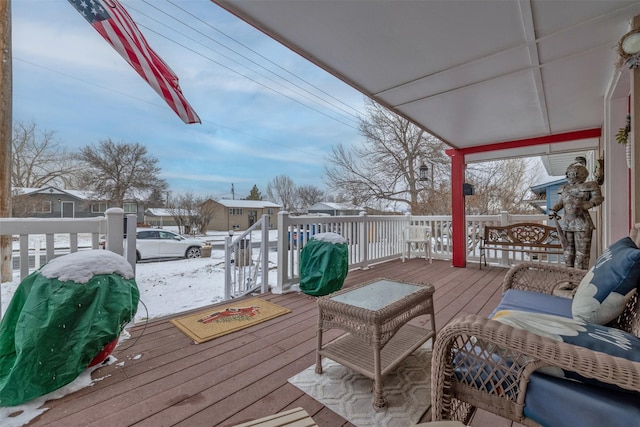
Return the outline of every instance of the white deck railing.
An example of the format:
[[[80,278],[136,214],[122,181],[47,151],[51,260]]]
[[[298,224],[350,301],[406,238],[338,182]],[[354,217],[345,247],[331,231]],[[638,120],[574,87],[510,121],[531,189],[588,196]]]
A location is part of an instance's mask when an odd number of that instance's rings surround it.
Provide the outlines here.
[[[92,218],[65,218],[55,219],[33,218],[0,218],[0,236],[12,236],[13,240],[18,239],[18,251],[12,249],[11,259],[16,255],[19,259],[20,281],[40,265],[40,257],[44,256],[47,261],[64,254],[76,252],[82,249],[99,249],[100,237],[104,235],[106,249],[125,256],[135,270],[135,215],[130,215],[134,219],[128,222],[127,230],[133,241],[133,245],[127,244],[124,238],[124,211],[119,208],[112,208],[105,212],[105,216]],[[89,247],[78,247],[78,234],[91,234],[91,243]],[[63,234],[69,245],[56,245],[55,240]],[[35,261],[30,265],[30,257]]]
[[[228,235],[225,239],[225,300],[245,295],[254,292],[259,292],[263,293],[269,291],[269,215],[263,215],[261,219],[244,232],[237,236]]]
[[[104,217],[86,218],[64,218],[56,219],[34,218],[0,218],[0,236],[11,236],[13,240],[18,239],[18,250],[12,250],[9,262],[13,263],[14,257],[19,257],[18,266],[21,281],[31,272],[40,267],[42,255],[47,262],[59,256],[85,249],[100,249],[100,237],[104,235],[106,249],[124,256],[132,266],[135,274],[136,252],[135,248],[136,226],[136,215],[127,215],[127,239],[124,238],[124,211],[120,208],[111,208],[106,211]],[[78,240],[78,234],[91,234],[91,244],[87,247],[79,247]],[[68,245],[56,245],[56,240],[62,236],[67,241]],[[5,255],[0,246],[0,259],[4,259]]]
[[[333,232],[340,234],[347,239],[350,269],[359,268],[367,269],[369,265],[400,257],[402,253],[402,229],[408,225],[429,225],[432,231],[432,252],[434,258],[448,260],[452,259],[451,216],[366,215],[356,216],[291,216],[283,210],[278,217],[278,276],[275,292],[286,292],[300,282],[300,252],[308,240],[316,233]],[[545,215],[512,215],[505,212],[498,215],[467,216],[467,261],[480,262],[480,243],[485,225],[506,225],[522,222],[533,222],[546,224],[549,218]],[[526,254],[503,251],[491,251],[486,254],[488,262],[508,266],[515,262],[527,261]],[[557,263],[561,260],[557,257],[544,260],[551,263]]]
[[[286,212],[279,212],[278,218],[277,261],[277,281],[273,292],[286,292],[300,281],[300,252],[307,241],[315,234],[323,232],[335,232],[348,239],[349,269],[360,268],[365,269],[373,264],[400,257],[402,253],[402,230],[407,225],[429,225],[432,231],[432,252],[434,258],[448,260],[452,259],[451,216],[368,215],[354,216],[291,216]],[[81,219],[0,218],[0,235],[19,236],[19,267],[21,280],[34,270],[40,258],[37,252],[43,250],[47,261],[59,255],[83,249],[78,247],[78,234],[91,233],[91,248],[98,248],[100,235],[105,235],[107,249],[125,256],[135,270],[135,215],[127,223],[127,233],[134,241],[123,239],[123,209],[115,208],[107,211],[104,217]],[[268,217],[264,216],[254,226],[234,238],[230,236],[225,240],[226,263],[225,294],[226,299],[256,291],[265,292],[269,289],[269,240]],[[507,225],[519,222],[530,222],[547,223],[548,217],[544,215],[514,215],[503,213],[499,215],[467,216],[467,261],[480,262],[480,244],[484,225]],[[513,252],[487,251],[487,262],[507,266],[513,263],[527,260],[527,255]],[[54,236],[58,234],[68,234],[69,247],[64,249],[54,247]],[[44,248],[40,249],[29,244],[31,235],[44,235]],[[559,257],[550,257],[546,262],[560,263]],[[29,261],[30,256],[37,260],[35,265],[30,266]]]

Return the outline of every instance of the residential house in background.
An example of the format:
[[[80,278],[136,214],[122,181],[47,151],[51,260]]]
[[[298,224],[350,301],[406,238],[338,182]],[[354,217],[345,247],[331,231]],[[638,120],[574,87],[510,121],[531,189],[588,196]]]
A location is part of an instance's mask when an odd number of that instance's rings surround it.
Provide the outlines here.
[[[282,207],[269,201],[249,200],[240,200],[222,199],[220,200],[207,200],[204,204],[210,204],[214,212],[213,218],[209,224],[208,230],[245,230],[251,226],[265,214],[269,216],[269,229],[277,229],[277,220],[276,215]]]
[[[559,196],[559,192],[561,187],[567,184],[567,179],[563,177],[558,179],[530,187],[530,189],[536,196],[536,200],[528,201],[531,205],[535,206],[544,213],[548,213],[550,209],[556,202]]]
[[[38,188],[13,188],[12,195],[12,212],[14,217],[59,218],[82,218],[102,216],[109,207],[116,207],[107,201],[96,198],[93,193],[89,191],[61,189],[53,186]],[[143,203],[133,200],[127,200],[121,206],[126,214],[136,214],[138,223],[143,221]]]
[[[309,214],[327,214],[332,216],[351,215],[360,215],[360,213],[367,211],[361,207],[356,207],[350,204],[346,204],[326,202],[319,202],[309,207],[307,210]]]
[[[165,226],[177,226],[176,222],[172,214],[171,210],[164,208],[149,208],[144,211],[144,217],[143,222],[148,225],[161,228]]]

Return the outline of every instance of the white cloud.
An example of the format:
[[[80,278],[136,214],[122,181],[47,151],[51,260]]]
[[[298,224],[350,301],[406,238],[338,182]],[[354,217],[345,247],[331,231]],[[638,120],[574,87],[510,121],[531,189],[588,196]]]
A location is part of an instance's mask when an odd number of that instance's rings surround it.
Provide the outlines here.
[[[205,21],[206,25],[180,11],[169,3],[153,4],[136,0],[124,0],[122,4],[139,23],[151,46],[178,75],[183,92],[202,119],[202,125],[184,125],[163,101],[99,35],[69,3],[64,1],[22,0],[13,3],[14,120],[33,121],[43,129],[55,131],[63,143],[72,149],[106,139],[144,144],[158,160],[171,189],[190,186],[214,193],[228,192],[229,182],[264,185],[275,176],[287,173],[295,182],[320,181],[325,157],[334,145],[358,142],[357,124],[335,108],[340,103],[323,94],[327,102],[313,103],[298,94],[266,80],[259,73],[278,81],[284,81],[214,43],[211,37],[316,94],[320,92],[213,30],[218,29],[337,98],[362,110],[362,96],[342,83],[207,0],[194,0],[176,4]],[[174,16],[207,35],[190,32],[190,36],[218,51],[234,58],[257,72],[249,71],[152,21],[145,13],[183,32],[185,28],[169,17]],[[288,98],[213,62],[208,57],[290,96]],[[142,25],[150,27],[186,46],[180,46],[146,29]],[[157,12],[154,6],[166,9],[169,16]],[[353,122],[351,128],[338,120]]]

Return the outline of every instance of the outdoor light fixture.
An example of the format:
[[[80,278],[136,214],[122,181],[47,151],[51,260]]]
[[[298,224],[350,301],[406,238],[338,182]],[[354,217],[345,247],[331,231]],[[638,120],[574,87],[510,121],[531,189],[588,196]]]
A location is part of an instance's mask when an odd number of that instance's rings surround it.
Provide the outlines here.
[[[428,166],[426,166],[424,162],[423,162],[419,168],[419,181],[428,181]]]
[[[640,29],[635,29],[623,35],[618,44],[618,53],[628,68],[636,68],[640,66],[640,60],[639,56],[640,52]]]

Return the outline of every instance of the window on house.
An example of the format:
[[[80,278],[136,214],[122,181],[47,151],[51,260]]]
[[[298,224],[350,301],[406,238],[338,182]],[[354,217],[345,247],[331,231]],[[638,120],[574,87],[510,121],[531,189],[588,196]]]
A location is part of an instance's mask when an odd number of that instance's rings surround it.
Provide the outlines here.
[[[241,208],[230,208],[229,211],[230,215],[242,215],[243,213],[243,209]]]
[[[269,215],[273,215],[274,213],[274,209],[272,208],[268,208],[267,210],[267,214]]]
[[[105,202],[102,202],[98,203],[92,203],[91,206],[91,212],[94,213],[101,213],[105,212],[108,208],[108,204]]]
[[[128,213],[137,213],[137,203],[134,203],[131,202],[127,203],[123,203],[123,209],[125,214]]]
[[[233,226],[232,224],[232,229],[234,230],[238,230],[240,229],[240,225],[234,224]]]
[[[52,202],[50,201],[38,201],[40,202],[36,202],[33,208],[33,212],[40,213],[51,213],[52,211]]]

